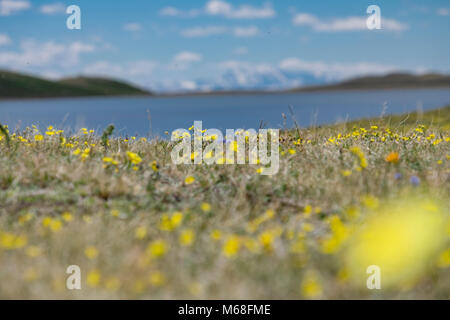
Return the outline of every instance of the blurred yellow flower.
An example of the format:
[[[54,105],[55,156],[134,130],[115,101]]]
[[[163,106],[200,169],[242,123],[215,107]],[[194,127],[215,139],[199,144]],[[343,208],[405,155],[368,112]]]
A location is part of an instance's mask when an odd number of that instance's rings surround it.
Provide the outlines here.
[[[408,287],[421,277],[424,272],[431,266],[430,261],[434,261],[447,239],[445,225],[445,218],[437,205],[430,201],[416,200],[412,198],[388,203],[373,213],[351,238],[348,249],[345,253],[344,258],[353,280],[359,285],[365,286],[366,270],[368,266],[375,265],[381,269],[382,279],[382,287]]]
[[[179,241],[182,246],[186,246],[187,247],[192,245],[195,239],[195,234],[193,230],[189,229],[187,230],[185,230],[180,234]]]
[[[170,217],[168,214],[164,214],[161,219],[160,228],[163,231],[172,231],[176,229],[181,223],[183,219],[183,214],[180,212],[174,212]]]
[[[147,235],[147,228],[144,226],[140,226],[135,229],[135,236],[136,238],[141,240],[145,238]]]
[[[318,274],[314,271],[307,271],[302,282],[301,289],[301,293],[305,298],[312,299],[317,298],[321,296],[323,291],[322,287],[320,283]]]
[[[195,178],[191,176],[187,176],[189,177],[186,177],[185,181],[184,181],[186,185],[189,185],[195,182]]]
[[[155,240],[148,245],[147,250],[147,254],[151,257],[158,258],[165,255],[168,249],[166,242],[162,240]]]
[[[215,240],[216,241],[220,240],[222,236],[222,235],[221,231],[216,229],[217,230],[213,230],[210,235],[211,239]]]
[[[241,242],[240,244],[240,240],[238,236],[233,235],[228,237],[223,247],[223,252],[226,257],[231,258],[235,256],[238,252],[240,248]]]
[[[450,267],[450,249],[448,249],[446,250],[440,254],[437,265],[441,268],[446,268]]]
[[[87,275],[87,284],[89,287],[96,288],[100,283],[101,278],[101,274],[99,270],[94,269],[94,270],[89,271]]]
[[[154,286],[160,286],[164,284],[166,279],[165,280],[165,275],[161,272],[157,271],[151,273],[149,279],[150,284]]]
[[[201,210],[206,213],[210,212],[211,210],[211,205],[209,203],[203,202],[201,205]]]
[[[91,260],[96,259],[98,255],[98,251],[96,247],[92,246],[88,246],[85,250],[84,252],[86,257]]]
[[[61,215],[64,221],[69,222],[73,220],[73,217],[71,213],[69,212],[63,212],[65,213],[61,213],[63,214]]]
[[[34,258],[40,256],[42,253],[42,249],[40,247],[33,245],[28,247],[27,246],[25,253],[26,251],[26,255],[32,258]]]
[[[142,159],[138,154],[131,152],[128,151],[127,154],[128,159],[131,163],[136,165],[142,162]]]

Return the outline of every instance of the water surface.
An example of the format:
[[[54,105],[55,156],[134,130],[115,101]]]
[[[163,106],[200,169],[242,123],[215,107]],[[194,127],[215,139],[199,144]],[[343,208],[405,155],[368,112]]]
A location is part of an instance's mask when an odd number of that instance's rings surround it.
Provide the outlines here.
[[[286,126],[293,127],[290,110],[291,105],[296,121],[302,126],[329,124],[339,121],[378,116],[382,114],[396,114],[416,111],[420,109],[425,111],[450,104],[450,89],[423,89],[417,90],[342,91],[286,94],[191,96],[187,97],[131,97],[51,99],[6,101],[0,102],[0,122],[8,124],[12,128],[22,128],[35,124],[43,128],[50,125],[67,130],[78,131],[82,126],[100,131],[113,122],[119,135],[136,135],[140,136],[163,135],[164,131],[172,131],[178,128],[188,128],[197,120],[203,120],[203,128],[234,129],[242,128],[246,129],[253,128],[258,129],[263,122],[266,128],[281,128],[285,125],[282,114],[287,116]]]

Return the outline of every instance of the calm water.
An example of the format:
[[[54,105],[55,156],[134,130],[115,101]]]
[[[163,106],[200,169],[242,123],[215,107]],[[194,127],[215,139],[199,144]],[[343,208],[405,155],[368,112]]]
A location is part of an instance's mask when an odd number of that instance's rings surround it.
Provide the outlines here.
[[[6,123],[12,128],[29,126],[34,123],[42,128],[50,125],[74,131],[84,127],[101,130],[111,123],[116,124],[116,134],[145,136],[151,135],[162,135],[165,130],[170,132],[178,128],[189,128],[195,120],[203,120],[203,128],[234,129],[243,128],[259,128],[262,121],[267,128],[280,128],[284,127],[283,113],[288,116],[287,127],[292,126],[289,105],[293,108],[296,120],[302,126],[326,124],[338,121],[389,114],[403,113],[419,109],[428,110],[450,104],[450,89],[425,89],[416,90],[357,91],[286,94],[215,96],[189,97],[129,98],[89,98],[13,101],[0,102],[0,123]]]

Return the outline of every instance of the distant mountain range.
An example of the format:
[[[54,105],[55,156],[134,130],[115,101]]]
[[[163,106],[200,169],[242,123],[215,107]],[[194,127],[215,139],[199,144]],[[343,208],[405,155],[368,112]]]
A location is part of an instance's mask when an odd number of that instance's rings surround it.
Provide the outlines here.
[[[52,81],[18,73],[4,71],[0,71],[0,99],[29,98],[76,97],[89,96],[129,96],[134,95],[149,96],[153,95],[153,93],[118,80],[92,77],[83,77],[69,78],[56,81]],[[363,90],[386,89],[438,88],[443,87],[450,88],[450,75],[432,74],[417,75],[402,73],[394,73],[383,76],[367,76],[348,80],[333,84],[317,85],[295,88],[296,89],[269,91],[280,93],[299,92],[326,91],[335,90]],[[226,94],[259,93],[266,93],[268,91],[258,90],[223,90],[219,89],[208,92],[195,92],[175,94],[164,94],[165,96],[180,95],[203,95]]]
[[[124,82],[110,79],[87,77],[80,77],[63,79],[58,81],[51,81],[32,76],[6,71],[0,71],[0,99],[21,98],[45,98],[68,97],[95,96],[112,96],[135,95],[151,95],[151,93],[142,89],[137,88]]]
[[[334,84],[313,86],[299,88],[288,90],[292,92],[319,91],[330,90],[363,90],[386,89],[397,89],[420,88],[429,88],[450,87],[450,75],[432,74],[415,75],[404,73],[393,73],[382,76],[368,76],[351,79]]]

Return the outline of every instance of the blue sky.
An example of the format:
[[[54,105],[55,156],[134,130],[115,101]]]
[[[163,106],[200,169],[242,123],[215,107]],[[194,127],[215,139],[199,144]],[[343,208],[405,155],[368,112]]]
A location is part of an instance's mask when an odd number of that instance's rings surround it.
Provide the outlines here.
[[[204,90],[244,88],[284,88],[323,82],[335,81],[366,74],[382,74],[397,70],[415,72],[435,71],[450,73],[450,4],[448,0],[419,1],[407,0],[367,1],[355,0],[338,1],[332,0],[310,1],[277,0],[273,1],[245,0],[241,1],[221,0],[109,0],[54,1],[50,0],[0,0],[0,68],[26,72],[52,78],[58,78],[82,74],[120,78],[157,91]],[[74,3],[81,8],[82,30],[67,30],[65,9]],[[367,17],[366,8],[374,3],[381,8],[382,30],[368,30],[365,25]]]

